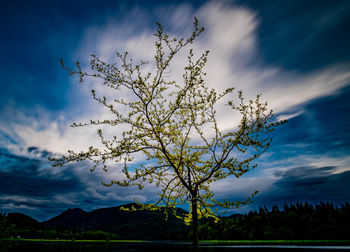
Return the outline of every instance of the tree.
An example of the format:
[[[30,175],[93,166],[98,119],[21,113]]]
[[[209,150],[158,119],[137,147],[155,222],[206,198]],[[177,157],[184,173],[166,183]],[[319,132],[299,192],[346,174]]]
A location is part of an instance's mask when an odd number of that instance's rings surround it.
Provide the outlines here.
[[[143,67],[147,62],[134,63],[126,54],[117,53],[117,62],[112,64],[104,62],[95,55],[91,56],[90,71],[83,70],[77,61],[75,70],[68,68],[61,59],[62,66],[71,74],[79,76],[82,83],[86,77],[101,79],[106,87],[118,91],[113,99],[98,96],[95,90],[91,90],[93,99],[108,108],[114,116],[114,120],[92,120],[87,123],[74,123],[72,127],[80,127],[90,125],[103,125],[118,126],[122,124],[130,127],[122,132],[122,137],[108,139],[99,128],[97,133],[105,149],[91,147],[86,151],[76,152],[68,151],[69,154],[53,160],[55,166],[77,161],[88,160],[94,163],[92,170],[99,168],[108,171],[107,161],[113,160],[123,164],[122,171],[126,177],[102,183],[106,186],[116,184],[120,186],[138,186],[141,190],[144,182],[153,183],[160,188],[159,199],[153,206],[165,206],[173,208],[179,204],[190,204],[191,209],[187,219],[192,221],[193,231],[193,244],[198,245],[198,217],[214,215],[214,207],[230,208],[239,206],[250,201],[238,201],[216,200],[209,186],[214,182],[232,176],[239,177],[257,165],[252,162],[268,149],[272,140],[268,134],[284,121],[273,121],[273,112],[267,110],[267,104],[260,101],[260,94],[255,99],[245,102],[242,91],[238,91],[238,106],[231,100],[226,105],[240,113],[241,117],[239,126],[228,131],[222,131],[218,126],[215,107],[225,97],[234,94],[234,87],[220,93],[207,87],[204,80],[205,73],[203,69],[207,61],[209,50],[195,58],[193,49],[189,49],[187,64],[184,68],[183,84],[168,79],[167,71],[175,56],[184,48],[190,46],[204,30],[195,18],[193,33],[187,38],[171,38],[163,32],[163,27],[157,23],[158,28],[155,34],[155,66],[153,72],[143,73]],[[133,160],[135,153],[141,153],[148,159],[137,168],[130,168],[129,162]],[[130,95],[127,100],[120,97],[123,90],[128,91]]]

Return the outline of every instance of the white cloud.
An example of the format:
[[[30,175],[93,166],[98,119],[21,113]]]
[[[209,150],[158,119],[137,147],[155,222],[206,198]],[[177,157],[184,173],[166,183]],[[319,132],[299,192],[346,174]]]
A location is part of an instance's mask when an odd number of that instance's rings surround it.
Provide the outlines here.
[[[86,148],[94,143],[98,143],[96,140],[96,129],[85,127],[79,128],[81,129],[69,128],[68,127],[62,132],[60,132],[57,122],[50,122],[45,128],[39,129],[33,125],[16,125],[14,129],[18,136],[20,136],[27,145],[28,146],[40,146],[40,148],[56,153],[66,153],[66,151],[70,149],[76,151],[82,150]]]
[[[45,204],[50,202],[50,201],[46,199],[42,199],[27,197],[19,195],[1,195],[0,197],[0,201],[10,201],[18,203],[23,203],[40,204]]]
[[[294,113],[290,113],[282,114],[278,116],[277,117],[276,119],[277,121],[288,120],[292,118],[296,117],[302,114],[303,112],[303,110],[300,110]]]
[[[219,3],[212,2],[199,9],[195,15],[202,21],[201,25],[205,27],[207,31],[205,38],[207,41],[203,42],[216,53],[217,53],[225,60],[231,59],[235,56],[240,57],[249,57],[255,52],[256,42],[256,30],[259,22],[256,19],[256,14],[249,10],[241,7],[236,7],[226,6]],[[242,61],[242,58],[238,59]]]
[[[252,177],[243,176],[238,179],[234,178],[228,178],[224,180],[219,181],[212,184],[211,188],[217,197],[222,199],[233,198],[238,198],[240,199],[249,197],[254,191],[267,191],[275,180],[272,176]]]
[[[70,205],[75,206],[80,203],[79,202],[75,194],[62,194],[64,195],[58,194],[53,197],[53,199],[48,200],[52,203],[53,202],[59,204]]]
[[[161,12],[159,14],[164,16],[164,12],[167,13],[169,12],[170,20],[172,25],[177,31],[184,30],[188,30],[188,26],[189,22],[193,19],[193,10],[190,4],[183,4],[181,5],[176,7],[172,9],[165,9],[163,8]]]
[[[12,212],[28,210],[33,210],[37,209],[35,207],[31,207],[27,205],[23,204],[15,204],[11,202],[12,203],[3,204],[2,206],[2,210],[4,211],[8,211]]]
[[[350,171],[350,157],[345,158],[343,157],[334,157],[323,155],[298,155],[297,159],[295,157],[287,159],[272,161],[268,161],[268,167],[260,168],[260,172],[247,174],[238,179],[234,178],[229,178],[214,183],[210,186],[218,199],[237,200],[244,200],[256,190],[260,191],[255,198],[258,203],[257,205],[253,204],[239,209],[239,212],[243,212],[258,206],[264,202],[265,197],[271,197],[271,193],[276,193],[274,184],[280,179],[279,173],[284,173],[289,170],[299,167],[307,166],[316,169],[326,167],[336,167],[336,169],[332,170],[332,174],[338,174],[346,171]]]

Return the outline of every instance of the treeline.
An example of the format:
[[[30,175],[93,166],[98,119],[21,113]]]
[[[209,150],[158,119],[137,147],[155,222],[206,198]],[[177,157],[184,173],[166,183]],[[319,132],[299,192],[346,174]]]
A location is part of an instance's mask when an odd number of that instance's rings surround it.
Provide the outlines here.
[[[265,207],[260,207],[258,211],[252,211],[242,216],[234,216],[221,218],[221,220],[216,224],[213,219],[202,220],[199,229],[199,233],[200,239],[238,240],[247,239],[251,240],[264,239],[316,239],[350,239],[350,204],[346,203],[339,207],[335,207],[332,203],[321,203],[315,206],[308,203],[297,203],[284,206],[281,210],[276,204],[270,211]]]

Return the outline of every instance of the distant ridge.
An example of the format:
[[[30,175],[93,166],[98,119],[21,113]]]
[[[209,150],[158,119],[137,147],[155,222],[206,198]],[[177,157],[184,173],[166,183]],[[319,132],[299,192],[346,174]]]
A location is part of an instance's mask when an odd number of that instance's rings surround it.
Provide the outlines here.
[[[87,214],[87,212],[79,208],[74,208],[72,209],[68,209],[63,212],[57,216],[50,219],[46,221],[42,222],[46,227],[51,228],[66,228],[69,226],[76,224],[81,218]]]
[[[13,224],[18,228],[23,229],[28,228],[33,229],[37,229],[42,228],[43,225],[39,222],[38,222],[34,219],[24,214],[18,213],[8,213],[6,217],[7,218],[7,222]]]
[[[75,231],[99,230],[116,234],[122,239],[172,239],[176,238],[183,239],[186,232],[186,227],[182,219],[177,218],[170,210],[169,213],[168,220],[165,219],[164,211],[160,210],[155,211],[145,210],[129,211],[121,210],[122,207],[127,208],[131,208],[131,206],[138,208],[137,204],[132,203],[115,207],[103,208],[88,212],[85,211],[79,208],[68,209],[57,216],[41,223],[46,227],[53,229],[67,229]],[[178,208],[176,210],[178,216],[183,216],[188,212],[182,209]]]

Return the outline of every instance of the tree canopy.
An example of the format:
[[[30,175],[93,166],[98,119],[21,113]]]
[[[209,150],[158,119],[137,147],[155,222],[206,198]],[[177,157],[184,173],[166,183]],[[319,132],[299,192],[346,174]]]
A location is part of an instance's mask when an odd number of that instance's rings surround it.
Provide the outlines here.
[[[78,61],[75,69],[68,68],[61,59],[62,66],[71,74],[79,76],[81,83],[87,78],[101,79],[104,86],[115,91],[113,99],[99,96],[95,90],[91,90],[92,98],[109,109],[114,118],[107,120],[92,120],[86,123],[74,123],[72,127],[80,127],[90,125],[107,125],[114,126],[116,131],[123,130],[120,137],[107,138],[100,128],[97,133],[104,147],[102,149],[91,146],[88,150],[79,152],[69,151],[69,154],[53,160],[55,165],[63,165],[70,162],[88,160],[92,162],[92,171],[99,168],[107,171],[110,167],[106,164],[111,160],[116,161],[116,168],[119,164],[125,177],[102,183],[107,186],[115,184],[122,186],[138,186],[141,190],[145,183],[152,183],[160,187],[159,198],[155,205],[174,207],[179,204],[191,204],[191,212],[188,219],[193,221],[194,234],[197,234],[197,217],[213,215],[215,207],[229,208],[236,207],[250,201],[232,201],[216,199],[210,185],[214,182],[232,176],[238,178],[257,165],[253,162],[269,148],[272,140],[269,133],[285,121],[274,121],[273,112],[267,108],[267,104],[261,101],[259,94],[256,99],[245,101],[242,91],[237,91],[238,103],[233,101],[235,89],[231,87],[220,93],[206,85],[204,68],[208,58],[209,50],[196,57],[191,45],[204,30],[195,18],[193,33],[187,38],[171,37],[163,31],[163,27],[159,23],[155,34],[155,53],[152,72],[145,72],[143,67],[148,63],[143,61],[135,63],[127,54],[116,53],[116,63],[105,62],[95,55],[91,55],[90,70],[83,70]],[[239,126],[233,120],[231,130],[222,130],[218,125],[216,107],[226,96],[233,99],[225,104],[231,109],[240,113]],[[168,71],[171,64],[176,64],[173,57],[186,48],[188,48],[187,64],[184,68],[183,81],[179,83],[170,78]],[[137,153],[142,153],[147,161],[135,168],[129,165]],[[126,125],[127,129],[121,129],[118,125]],[[128,92],[128,97],[123,97],[123,91]],[[194,243],[198,242],[198,238],[194,237]]]

